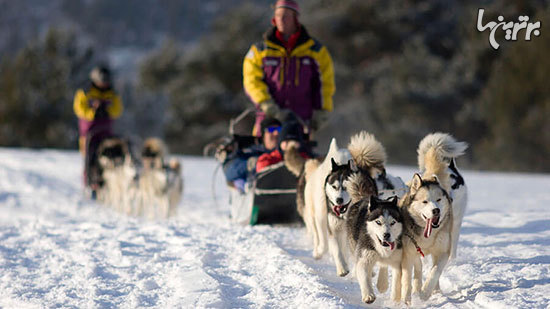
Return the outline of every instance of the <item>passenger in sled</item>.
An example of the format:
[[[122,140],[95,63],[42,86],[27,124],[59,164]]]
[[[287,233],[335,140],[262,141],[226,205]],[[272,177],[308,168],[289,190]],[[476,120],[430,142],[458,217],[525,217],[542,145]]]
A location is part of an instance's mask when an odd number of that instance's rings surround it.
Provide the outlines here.
[[[253,144],[248,147],[240,149],[236,149],[231,153],[227,155],[223,163],[223,168],[226,179],[229,186],[234,188],[240,192],[238,193],[245,193],[245,188],[248,177],[255,173],[256,166],[256,162],[259,156],[272,151],[277,148],[279,140],[279,133],[281,130],[281,122],[274,118],[265,118],[261,123],[261,137],[260,135],[261,144]]]
[[[113,121],[122,115],[123,107],[122,100],[112,87],[112,82],[111,73],[108,67],[104,66],[96,66],[90,73],[90,82],[88,86],[82,89],[78,89],[74,98],[73,108],[75,113],[78,118],[79,134],[79,148],[80,152],[85,158],[83,179],[85,188],[90,190],[91,197],[95,198],[96,191],[103,183],[97,160],[97,149],[103,140],[113,136]]]
[[[279,163],[285,159],[285,153],[292,148],[294,148],[302,158],[306,159],[314,157],[313,156],[311,149],[308,149],[307,144],[304,139],[304,134],[302,126],[296,121],[292,120],[285,123],[282,128],[279,137],[279,143],[277,148],[268,153],[262,154],[258,159],[256,165],[256,173],[259,173],[267,167]]]
[[[305,159],[313,156],[303,138],[303,128],[297,121],[288,121],[279,126],[263,126],[264,136],[277,137],[276,147],[272,151],[263,153],[258,157],[250,157],[247,161],[248,174],[243,189],[231,188],[231,214],[233,222],[242,224],[289,223],[300,221],[296,209],[296,188],[298,177],[302,170]]]

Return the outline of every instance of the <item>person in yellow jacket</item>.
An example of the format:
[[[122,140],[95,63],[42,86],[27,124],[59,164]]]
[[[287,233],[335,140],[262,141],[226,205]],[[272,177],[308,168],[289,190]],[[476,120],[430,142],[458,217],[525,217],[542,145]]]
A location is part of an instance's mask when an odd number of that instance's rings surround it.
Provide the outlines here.
[[[110,71],[107,67],[101,66],[93,68],[90,74],[90,84],[87,89],[78,89],[75,95],[73,107],[75,113],[78,118],[79,130],[79,148],[81,153],[85,154],[86,139],[89,133],[101,133],[107,135],[112,134],[112,128],[113,120],[121,116],[123,109],[123,105],[120,96],[116,94],[111,85],[111,76]]]
[[[117,118],[122,114],[123,106],[121,98],[116,93],[112,87],[111,74],[109,69],[104,66],[98,66],[93,68],[90,74],[90,85],[85,89],[78,89],[74,98],[73,108],[75,113],[78,118],[79,132],[79,150],[85,158],[84,181],[85,186],[90,186],[92,190],[92,194],[101,182],[101,177],[94,173],[93,166],[96,162],[95,151],[102,140],[113,135],[113,120]]]
[[[256,125],[253,133],[258,136],[261,121],[265,117],[277,117],[282,109],[291,110],[309,125],[315,110],[333,111],[333,96],[335,92],[334,73],[333,63],[329,52],[326,47],[309,35],[305,28],[298,20],[300,10],[298,4],[292,0],[278,0],[274,6],[274,14],[271,22],[273,26],[264,35],[264,40],[251,46],[243,61],[243,84],[246,94],[256,106]]]

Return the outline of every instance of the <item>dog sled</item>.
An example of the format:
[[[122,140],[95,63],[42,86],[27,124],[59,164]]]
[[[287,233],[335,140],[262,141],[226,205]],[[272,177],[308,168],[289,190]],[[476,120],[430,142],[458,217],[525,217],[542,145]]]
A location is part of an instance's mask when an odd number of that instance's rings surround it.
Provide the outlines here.
[[[284,161],[269,166],[258,173],[249,175],[243,193],[228,182],[228,186],[230,193],[229,202],[231,210],[231,219],[234,223],[243,225],[270,224],[288,224],[301,222],[296,205],[296,189],[298,178],[285,166]],[[205,146],[204,151],[205,156],[213,155],[221,166],[230,154],[262,142],[258,138],[250,135],[254,121],[254,108],[249,108],[235,118],[230,120],[229,135],[211,143]],[[315,143],[308,142],[311,148]]]

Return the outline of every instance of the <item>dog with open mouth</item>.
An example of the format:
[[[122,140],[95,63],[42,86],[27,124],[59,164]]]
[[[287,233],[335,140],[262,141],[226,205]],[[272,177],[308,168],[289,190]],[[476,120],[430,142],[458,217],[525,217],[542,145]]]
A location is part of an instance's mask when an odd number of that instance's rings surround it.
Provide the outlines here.
[[[401,273],[403,218],[397,203],[397,196],[384,200],[378,199],[375,194],[358,202],[351,207],[347,227],[350,246],[355,255],[356,266],[355,271],[360,286],[363,302],[372,303],[376,299],[372,285],[372,281],[374,266],[378,264],[381,268],[378,279],[377,286],[379,292],[385,292],[388,287],[386,267],[390,267],[393,271],[392,276],[391,297],[393,301],[399,302],[401,295]]]
[[[347,261],[349,251],[345,223],[348,219],[348,210],[351,202],[351,198],[347,188],[349,188],[349,177],[354,170],[353,161],[348,161],[348,163],[341,165],[337,164],[332,158],[331,160],[332,168],[330,173],[327,177],[325,182],[326,208],[328,215],[328,232],[329,250],[336,264],[338,275],[343,276],[349,273]]]
[[[349,273],[345,253],[348,249],[341,246],[347,244],[346,237],[341,235],[343,229],[340,222],[347,211],[347,206],[349,202],[349,196],[347,192],[346,179],[350,172],[350,165],[351,155],[347,149],[338,147],[336,140],[333,137],[326,156],[323,160],[311,159],[305,162],[304,173],[305,184],[302,191],[299,185],[297,196],[298,209],[303,208],[302,214],[308,234],[313,238],[313,257],[318,260],[326,252],[328,247],[334,258],[338,276],[344,276]]]
[[[437,176],[425,177],[415,174],[411,183],[409,192],[402,200],[402,210],[405,223],[405,235],[403,239],[404,249],[402,267],[402,299],[409,304],[411,300],[411,275],[414,268],[414,279],[412,292],[420,294],[421,299],[426,300],[439,285],[439,278],[448,261],[451,250],[451,233],[453,217],[452,213],[451,198]],[[433,266],[423,286],[422,285],[422,264],[421,257],[432,255]]]
[[[403,240],[402,285],[402,300],[409,304],[411,300],[411,293],[418,293],[422,300],[428,299],[435,290],[439,290],[439,279],[451,256],[456,250],[460,225],[465,208],[466,194],[464,180],[456,168],[455,158],[462,154],[467,147],[466,143],[458,142],[448,134],[440,133],[428,134],[420,143],[418,150],[419,167],[423,175],[415,174],[409,185],[409,191],[400,201],[405,224],[405,230]],[[422,284],[422,256],[431,255],[433,264],[424,284]],[[453,201],[453,196],[459,197],[459,202]],[[459,219],[458,226],[454,221]],[[414,269],[414,281],[412,278]]]

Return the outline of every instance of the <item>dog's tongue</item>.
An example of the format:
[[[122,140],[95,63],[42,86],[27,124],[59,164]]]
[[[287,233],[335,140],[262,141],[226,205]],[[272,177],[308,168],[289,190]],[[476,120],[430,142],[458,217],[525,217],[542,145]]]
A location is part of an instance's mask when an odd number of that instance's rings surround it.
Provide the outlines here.
[[[432,226],[433,218],[431,218],[427,220],[424,232],[424,236],[425,238],[429,238],[432,232]]]
[[[339,218],[340,215],[340,210],[341,206],[334,206],[333,211],[334,209],[334,211]]]
[[[388,242],[388,243],[390,246],[390,250],[394,250],[395,244],[395,242]]]

